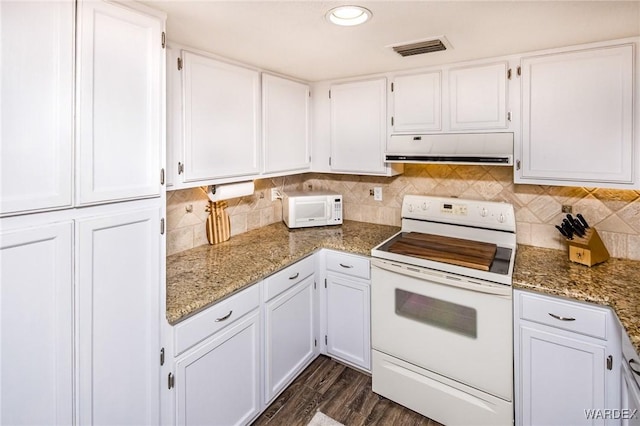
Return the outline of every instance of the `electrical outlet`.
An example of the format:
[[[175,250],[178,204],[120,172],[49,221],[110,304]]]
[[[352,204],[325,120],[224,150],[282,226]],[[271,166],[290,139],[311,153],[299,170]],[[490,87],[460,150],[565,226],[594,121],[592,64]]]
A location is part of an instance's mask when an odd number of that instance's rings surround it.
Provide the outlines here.
[[[373,193],[375,202],[376,201],[382,201],[382,188],[380,187],[374,187]]]
[[[572,213],[572,206],[570,205],[562,205],[562,213]]]
[[[271,188],[271,201],[274,201],[281,198],[281,194],[279,190],[276,188]]]

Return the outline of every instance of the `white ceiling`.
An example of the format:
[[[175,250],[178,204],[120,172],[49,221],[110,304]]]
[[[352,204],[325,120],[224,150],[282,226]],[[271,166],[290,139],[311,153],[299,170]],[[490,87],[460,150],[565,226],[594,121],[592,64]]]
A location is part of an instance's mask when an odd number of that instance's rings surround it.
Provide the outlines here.
[[[308,81],[317,81],[477,59],[596,41],[640,35],[640,1],[356,1],[267,1],[148,0],[143,3],[168,13],[167,30],[170,41]],[[328,23],[324,17],[326,11],[340,4],[359,4],[373,11],[373,20],[358,27],[339,27]],[[453,48],[448,51],[403,58],[390,49],[388,45],[445,35]]]

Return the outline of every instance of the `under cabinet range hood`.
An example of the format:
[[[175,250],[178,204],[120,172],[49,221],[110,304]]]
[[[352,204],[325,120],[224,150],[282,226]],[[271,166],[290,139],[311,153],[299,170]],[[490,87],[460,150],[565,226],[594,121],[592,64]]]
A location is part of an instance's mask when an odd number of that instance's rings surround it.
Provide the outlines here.
[[[391,135],[388,141],[385,156],[385,161],[391,163],[434,163],[480,165],[492,165],[513,166],[513,133],[478,133],[399,135]]]

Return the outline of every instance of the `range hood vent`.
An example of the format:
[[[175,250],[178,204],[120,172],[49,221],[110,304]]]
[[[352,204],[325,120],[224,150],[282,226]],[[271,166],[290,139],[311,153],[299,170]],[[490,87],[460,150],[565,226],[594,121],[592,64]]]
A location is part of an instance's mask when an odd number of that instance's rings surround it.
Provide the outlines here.
[[[492,165],[513,166],[513,133],[463,133],[459,134],[392,135],[388,141],[384,160],[389,163],[426,163],[480,165]]]
[[[448,48],[448,44],[444,37],[436,38],[406,43],[404,44],[390,46],[395,52],[404,57],[440,51],[446,50]]]

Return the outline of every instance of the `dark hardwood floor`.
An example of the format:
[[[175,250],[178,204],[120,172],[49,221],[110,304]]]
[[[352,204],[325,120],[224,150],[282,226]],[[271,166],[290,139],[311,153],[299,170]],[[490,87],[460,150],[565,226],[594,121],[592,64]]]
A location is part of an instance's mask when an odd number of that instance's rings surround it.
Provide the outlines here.
[[[305,426],[318,410],[347,426],[375,425],[414,426],[441,426],[440,424],[372,392],[371,387],[371,377],[337,362],[325,356],[320,356],[279,396],[253,424],[253,426],[281,426]]]

